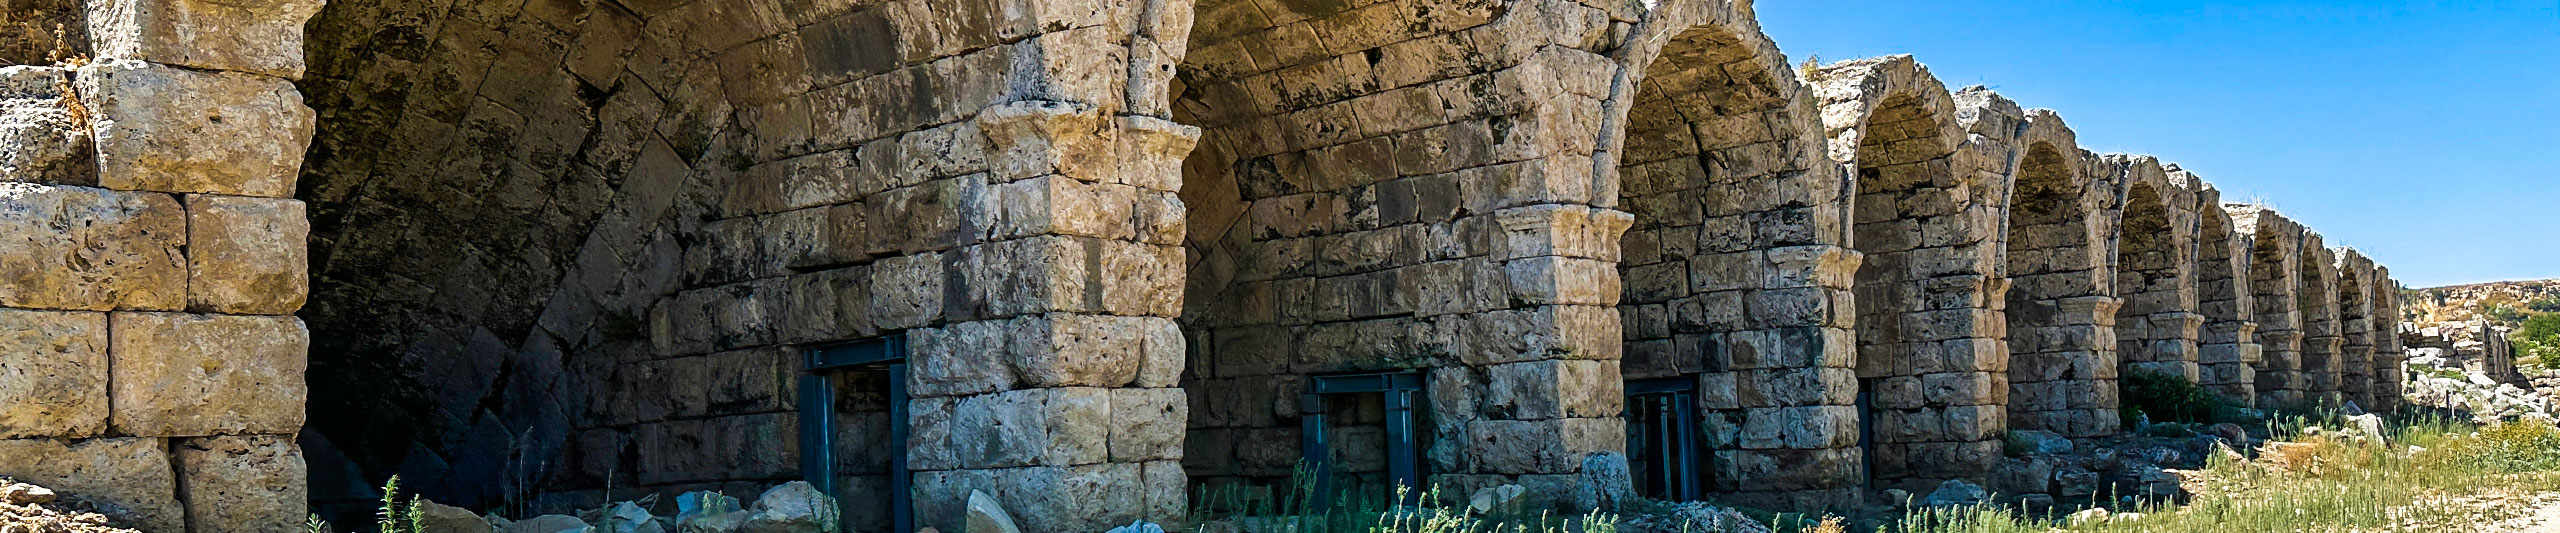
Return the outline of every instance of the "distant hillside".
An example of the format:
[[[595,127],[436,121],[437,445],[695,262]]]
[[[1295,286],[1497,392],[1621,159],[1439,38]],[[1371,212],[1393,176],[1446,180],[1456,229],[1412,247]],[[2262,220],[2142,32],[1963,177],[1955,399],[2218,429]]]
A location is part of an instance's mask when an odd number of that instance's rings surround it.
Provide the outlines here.
[[[2485,321],[2514,328],[2532,313],[2560,312],[2560,279],[2512,281],[2403,290],[2403,320],[2424,325],[2458,321],[2474,323]]]

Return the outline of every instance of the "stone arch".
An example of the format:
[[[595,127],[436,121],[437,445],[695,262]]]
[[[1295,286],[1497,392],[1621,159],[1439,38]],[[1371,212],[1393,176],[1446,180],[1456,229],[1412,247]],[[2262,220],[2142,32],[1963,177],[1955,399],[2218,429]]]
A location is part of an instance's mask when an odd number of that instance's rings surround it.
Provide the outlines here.
[[[2263,363],[2263,356],[2255,340],[2258,327],[2253,314],[2253,295],[2249,285],[2250,255],[2247,235],[2235,234],[2233,217],[2222,208],[2220,191],[2204,183],[2193,204],[2200,218],[2196,274],[2200,308],[2207,320],[2199,340],[2199,384],[2223,398],[2241,405],[2254,405],[2256,398],[2254,365]]]
[[[2224,208],[2234,220],[2234,234],[2246,239],[2248,270],[2247,286],[2252,290],[2253,314],[2259,327],[2255,334],[2263,356],[2256,375],[2257,406],[2269,409],[2299,407],[2304,399],[2306,380],[2302,372],[2303,312],[2298,308],[2304,232],[2300,225],[2263,205],[2225,204]]]
[[[2194,381],[2201,377],[2197,349],[2200,329],[2208,318],[2197,311],[2199,304],[2195,272],[2196,223],[2192,177],[2161,166],[2154,157],[2109,155],[2109,163],[2124,170],[2122,196],[2114,216],[2116,292],[2121,303],[2116,313],[2120,373],[2145,370]]]
[[[2103,237],[2114,223],[2099,216],[2099,199],[2115,186],[2101,181],[2094,155],[2078,149],[2067,127],[2050,111],[2029,111],[2008,199],[2004,251],[2009,287],[2005,311],[2009,343],[2010,427],[2051,431],[2073,437],[2104,436],[2117,431],[2115,380],[2117,376],[2113,276],[2106,270],[2108,246]]]
[[[1646,15],[1617,57],[1622,78],[1606,108],[1601,155],[1604,190],[1618,191],[1617,205],[1635,217],[1618,267],[1625,284],[1619,310],[1626,328],[1625,378],[1695,380],[1712,484],[1720,499],[1780,505],[1855,500],[1854,488],[1861,480],[1847,342],[1848,322],[1841,312],[1857,255],[1840,246],[1837,168],[1824,159],[1813,96],[1750,18],[1746,4],[1721,2],[1669,3]],[[1784,427],[1780,432],[1751,431],[1759,427]]]
[[[2368,410],[2384,412],[2397,410],[2405,400],[2402,362],[2407,357],[2399,333],[2401,310],[2401,286],[2391,275],[2387,266],[2376,265],[2372,276],[2374,296],[2371,317],[2375,348],[2370,374],[2373,378],[2372,394],[2376,401]]]
[[[406,487],[452,505],[552,513],[724,484],[735,493],[804,477],[796,400],[805,350],[847,340],[903,339],[911,380],[845,393],[834,486],[855,531],[887,529],[890,456],[909,455],[919,525],[951,529],[970,490],[1024,495],[1006,502],[1031,530],[1087,529],[1181,515],[1179,424],[1186,406],[1174,378],[1179,368],[1180,208],[1172,168],[1196,133],[1167,121],[1162,98],[1189,17],[1138,2],[985,4],[911,1],[839,3],[334,0],[310,24],[310,72],[302,84],[322,119],[296,195],[311,205],[313,380],[311,455],[316,501],[359,513],[381,478],[400,473]],[[887,387],[907,389],[916,445],[887,442]],[[1045,434],[996,439],[979,420],[1030,416],[1062,421]],[[1092,405],[1124,406],[1110,420],[1067,416]],[[1069,485],[1099,488],[1107,499],[1063,494]]]
[[[1997,457],[2007,389],[1999,373],[2005,361],[1997,350],[1994,224],[1996,206],[1984,200],[1982,180],[1968,168],[1958,103],[1926,69],[1905,55],[1840,63],[1818,70],[1833,158],[1851,172],[1847,218],[1854,222],[1851,246],[1865,257],[1857,273],[1857,375],[1867,402],[1862,416],[1869,431],[1869,462],[1875,487],[1924,491],[1947,479],[1977,478]]]
[[[2339,373],[2338,392],[2342,399],[2367,410],[2376,404],[2372,379],[2373,363],[2376,357],[2374,335],[2376,281],[2371,260],[2353,248],[2341,247],[2331,251],[2336,258],[2338,304],[2340,315],[2339,320],[2343,342],[2338,358]]]
[[[1569,2],[1438,0],[1367,2],[1271,2],[1208,0],[1194,5],[1194,24],[1170,97],[1175,121],[1203,128],[1199,149],[1181,165],[1188,270],[1182,328],[1195,355],[1182,380],[1196,408],[1185,441],[1191,483],[1209,492],[1285,486],[1299,457],[1307,414],[1297,401],[1313,376],[1363,372],[1419,372],[1427,379],[1426,417],[1416,429],[1423,483],[1452,493],[1570,476],[1594,453],[1622,451],[1618,239],[1631,217],[1615,209],[1614,181],[1594,174],[1598,116],[1611,91],[1613,41],[1604,25],[1547,23],[1635,18],[1640,12],[1608,12]],[[1322,417],[1333,443],[1372,442],[1371,450],[1325,449],[1343,454],[1340,488],[1384,495],[1386,468],[1374,453],[1385,429],[1375,416]],[[1538,506],[1557,501],[1554,491],[1533,491]]]
[[[2343,373],[2344,327],[2342,320],[2337,256],[2324,243],[2322,235],[2306,230],[2302,240],[2301,274],[2295,280],[2300,286],[2296,294],[2303,324],[2302,371],[2305,377],[2306,400],[2313,402],[2313,406],[2336,407],[2339,403],[2340,381]]]

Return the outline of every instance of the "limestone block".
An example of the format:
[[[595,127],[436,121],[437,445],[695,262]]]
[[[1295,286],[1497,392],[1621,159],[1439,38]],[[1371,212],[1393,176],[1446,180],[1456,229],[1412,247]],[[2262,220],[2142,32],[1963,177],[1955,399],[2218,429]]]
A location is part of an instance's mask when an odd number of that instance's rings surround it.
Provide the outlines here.
[[[871,294],[873,298],[871,314],[881,329],[900,329],[922,326],[940,319],[943,308],[944,263],[940,253],[923,253],[883,259],[873,265]]]
[[[37,437],[77,438],[100,435],[105,429],[108,416],[108,328],[106,314],[91,312],[56,312],[0,308],[0,438]]]
[[[906,334],[911,349],[909,381],[910,394],[916,397],[939,397],[989,393],[1014,388],[1015,378],[1008,356],[1013,335],[1007,330],[1019,327],[1016,320],[962,322],[939,328],[921,328],[909,330]]]
[[[1543,306],[1527,309],[1517,309],[1462,315],[1461,335],[1473,343],[1471,349],[1457,354],[1473,366],[1553,358],[1607,360],[1619,359],[1624,349],[1622,329],[1615,309],[1595,306]]]
[[[1058,466],[1099,463],[1106,460],[1113,421],[1110,390],[1097,388],[1056,388],[1009,391],[961,398],[951,406],[946,428],[916,428],[917,435],[946,431],[956,449],[958,463],[965,468],[998,468],[1028,466]],[[915,416],[917,422],[933,421]]]
[[[64,84],[71,79],[68,69],[30,66],[0,67],[0,181],[80,185],[95,185],[93,144],[87,126],[76,121],[64,98]]]
[[[650,484],[729,479],[780,478],[798,475],[797,455],[798,429],[796,413],[778,413],[719,417],[638,425],[633,440],[637,450],[640,483]]]
[[[94,0],[89,3],[88,26],[96,55],[110,59],[137,59],[202,69],[242,71],[298,79],[304,71],[303,24],[321,9],[324,0]]]
[[[175,476],[164,440],[138,437],[84,440],[29,439],[25,440],[0,440],[0,475],[67,493],[79,495],[132,510],[139,516],[143,531],[185,531],[185,520],[177,493]]]
[[[1185,431],[1188,417],[1188,403],[1183,390],[1176,388],[1128,388],[1110,390],[1111,411],[1110,415],[1109,460],[1116,463],[1178,460],[1182,457]]]
[[[305,379],[309,333],[300,320],[292,316],[262,317],[160,313],[116,313],[111,316],[111,392],[114,429],[125,434],[152,436],[197,436],[250,433],[295,435],[304,423]]]
[[[1170,317],[1179,315],[1183,304],[1182,292],[1186,271],[1185,250],[1177,246],[1164,246],[1109,240],[1102,241],[1099,251],[1101,272],[1106,274],[1099,278],[1105,311],[1117,314]]]
[[[1616,365],[1601,361],[1579,360],[1542,360],[1490,366],[1486,370],[1488,377],[1486,401],[1508,413],[1507,418],[1534,420],[1571,417],[1598,417],[1617,416],[1620,411],[1624,384]]]
[[[184,213],[176,200],[166,195],[17,183],[0,183],[0,256],[14,259],[0,263],[0,306],[92,310],[136,309],[173,310],[183,307],[185,298]]]
[[[1060,313],[1018,320],[1011,330],[1010,363],[1026,387],[1086,386],[1116,387],[1126,385],[1136,379],[1151,342],[1160,342],[1161,331],[1174,321],[1168,318],[1111,316]]]
[[[308,516],[306,501],[308,495],[306,467],[292,436],[259,435],[184,439],[174,446],[182,482],[182,496],[192,531],[293,533],[306,531],[298,525],[297,518]]]
[[[299,92],[287,80],[240,73],[195,71],[129,60],[96,62],[79,70],[80,91],[90,107],[98,154],[99,185],[108,189],[203,193],[283,198],[293,196],[296,178],[314,130],[314,112],[305,106]]]
[[[1104,114],[1089,106],[1060,102],[1025,101],[1005,104],[982,112],[978,115],[979,127],[988,140],[990,162],[996,181],[1009,181],[1049,174],[1063,175],[1089,181],[1115,174],[1113,139],[1096,133],[1110,130]]]
[[[302,307],[308,291],[306,242],[309,230],[304,203],[296,200],[196,194],[188,196],[189,309],[218,313],[279,315],[290,314]]]
[[[1510,283],[1512,300],[1531,305],[1582,305],[1607,307],[1616,305],[1622,293],[1619,272],[1615,265],[1597,260],[1554,256],[1538,256],[1507,261],[1503,268]]]
[[[971,491],[984,491],[1009,511],[1025,531],[1099,531],[1127,524],[1152,510],[1178,504],[1182,497],[1162,492],[1165,488],[1152,482],[1165,481],[1167,473],[1157,468],[1177,470],[1179,466],[1163,462],[1032,467],[1011,469],[917,472],[914,479],[918,524],[947,531],[962,531],[966,505]]]

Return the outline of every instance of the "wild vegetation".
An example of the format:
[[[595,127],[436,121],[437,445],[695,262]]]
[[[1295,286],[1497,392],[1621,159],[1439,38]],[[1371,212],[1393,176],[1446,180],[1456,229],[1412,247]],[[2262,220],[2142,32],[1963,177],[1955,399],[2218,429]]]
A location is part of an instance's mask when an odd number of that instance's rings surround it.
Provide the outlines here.
[[[1433,493],[1404,493],[1416,506],[1307,506],[1309,493],[1262,500],[1264,507],[1216,516],[1194,512],[1192,523],[1225,523],[1247,531],[1276,527],[1285,530],[1438,533],[1615,533],[1621,531],[1753,531],[1923,533],[2136,532],[2480,531],[2499,520],[2530,512],[2530,505],[2517,505],[2560,482],[2560,428],[2543,419],[2480,425],[2437,416],[2406,416],[2381,439],[2337,429],[2344,421],[2334,416],[2282,417],[2266,426],[2277,437],[2248,458],[2216,457],[2203,470],[2180,473],[2191,496],[2183,503],[2121,499],[2111,510],[2063,509],[2032,515],[2002,505],[1920,508],[1884,520],[1739,511],[1755,523],[1740,526],[1691,524],[1666,529],[1655,524],[1675,513],[1672,504],[1641,502],[1583,516],[1518,515]],[[1202,493],[1198,503],[1242,504],[1239,493]]]

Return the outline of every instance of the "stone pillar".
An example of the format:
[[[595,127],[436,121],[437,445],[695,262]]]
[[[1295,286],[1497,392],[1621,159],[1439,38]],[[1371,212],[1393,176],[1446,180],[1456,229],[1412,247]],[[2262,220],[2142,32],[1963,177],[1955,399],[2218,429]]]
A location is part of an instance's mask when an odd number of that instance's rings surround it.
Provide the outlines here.
[[[2377,266],[2371,279],[2374,294],[2372,302],[2374,312],[2369,322],[2373,329],[2372,339],[2375,346],[2372,360],[2373,394],[2375,401],[2368,409],[2376,411],[2396,410],[2405,403],[2404,376],[2402,365],[2406,357],[2405,347],[2399,334],[2400,320],[2399,284],[2389,276],[2387,267]]]
[[[1138,519],[1177,524],[1186,509],[1186,479],[1180,464],[1188,402],[1178,386],[1186,352],[1178,324],[1184,268],[1178,165],[1198,137],[1198,130],[1153,117],[1114,115],[1086,104],[1046,101],[999,103],[976,118],[988,142],[989,171],[981,203],[962,207],[968,227],[986,228],[987,237],[922,261],[883,261],[874,275],[885,276],[914,262],[933,272],[914,277],[942,288],[920,297],[940,310],[941,327],[910,329],[910,419],[914,445],[908,449],[919,525],[955,530],[973,489],[994,495],[1028,531],[1099,530]]]
[[[2274,331],[2261,331],[2256,334],[2264,356],[2257,372],[2256,387],[2259,407],[2268,409],[2299,405],[2305,398],[2305,377],[2301,370],[2303,333],[2298,330],[2287,329]]]
[[[2307,332],[2301,343],[2300,374],[2304,382],[2303,390],[2306,401],[2314,402],[2314,406],[2337,406],[2340,399],[2341,362],[2345,339],[2332,331],[2330,336]]]
[[[1522,160],[1506,169],[1475,175],[1507,182],[1490,211],[1502,233],[1489,259],[1499,267],[1509,292],[1507,308],[1452,316],[1458,360],[1430,369],[1432,448],[1426,451],[1430,485],[1463,491],[1493,483],[1514,482],[1528,487],[1538,505],[1568,503],[1586,462],[1596,454],[1625,452],[1622,361],[1624,334],[1616,307],[1622,296],[1621,239],[1634,217],[1614,208],[1616,190],[1595,190],[1594,152],[1602,93],[1577,80],[1608,80],[1612,66],[1595,53],[1553,46],[1522,59],[1521,65],[1491,75],[1498,92],[1480,104],[1510,110],[1515,130],[1495,140],[1497,158]],[[1461,189],[1492,184],[1480,178],[1461,181]]]
[[[0,473],[131,508],[150,531],[298,531],[305,514],[305,469],[294,439],[304,421],[307,330],[295,316],[307,294],[304,207],[291,196],[315,120],[292,83],[302,73],[301,26],[319,7],[319,1],[217,2],[194,0],[96,0],[88,6],[88,30],[99,58],[77,69],[16,67],[0,71],[15,91],[38,93],[30,123],[7,126],[46,129],[45,142],[7,146],[16,158],[0,190],[0,255],[19,259],[0,266],[0,342],[0,368],[0,440],[0,460]]]
[[[1754,330],[1715,334],[1723,342],[1710,348],[1711,367],[1722,364],[1729,374],[1709,374],[1700,396],[1706,409],[1739,412],[1738,428],[1709,428],[1718,435],[1736,435],[1731,448],[1717,451],[1717,490],[1738,503],[1786,508],[1812,508],[1860,501],[1867,461],[1858,445],[1855,309],[1850,287],[1862,255],[1845,247],[1818,245],[1766,250],[1766,284],[1745,296],[1745,320]],[[1997,410],[1980,403],[1922,411],[1906,420],[1914,425],[1943,427],[1951,438],[1938,442],[1910,444],[1904,451],[1909,460],[1967,464],[1982,450],[1964,443],[1996,430]],[[1996,383],[1976,373],[1952,373],[1928,376],[1932,396],[1975,398]],[[1945,358],[1983,366],[1975,343],[1952,342],[1927,347],[1949,351]],[[1731,375],[1731,389],[1714,378]]]
[[[2030,310],[2010,309],[2014,313],[2051,313],[2053,319],[2029,322],[2056,326],[2011,330],[2011,404],[2008,411],[2011,428],[2052,431],[2073,438],[2113,435],[2119,428],[2117,387],[2118,370],[2115,310],[2121,302],[2113,297],[2085,296],[2026,303]]]
[[[2338,393],[2344,400],[2351,401],[2363,409],[2374,409],[2375,399],[2372,393],[2372,369],[2375,352],[2371,339],[2372,334],[2371,319],[2359,315],[2350,317],[2342,321],[2342,341],[2339,362],[2340,373]]]
[[[2256,405],[2256,366],[2262,364],[2264,355],[2255,335],[2257,323],[2246,321],[2225,321],[2211,324],[2205,327],[2200,338],[2199,357],[2199,384],[2220,397],[2242,406]]]
[[[2138,324],[2117,324],[2118,334],[2124,338],[2121,356],[2129,370],[2156,372],[2200,382],[2199,333],[2206,320],[2205,315],[2180,311],[2172,311],[2137,317]]]

